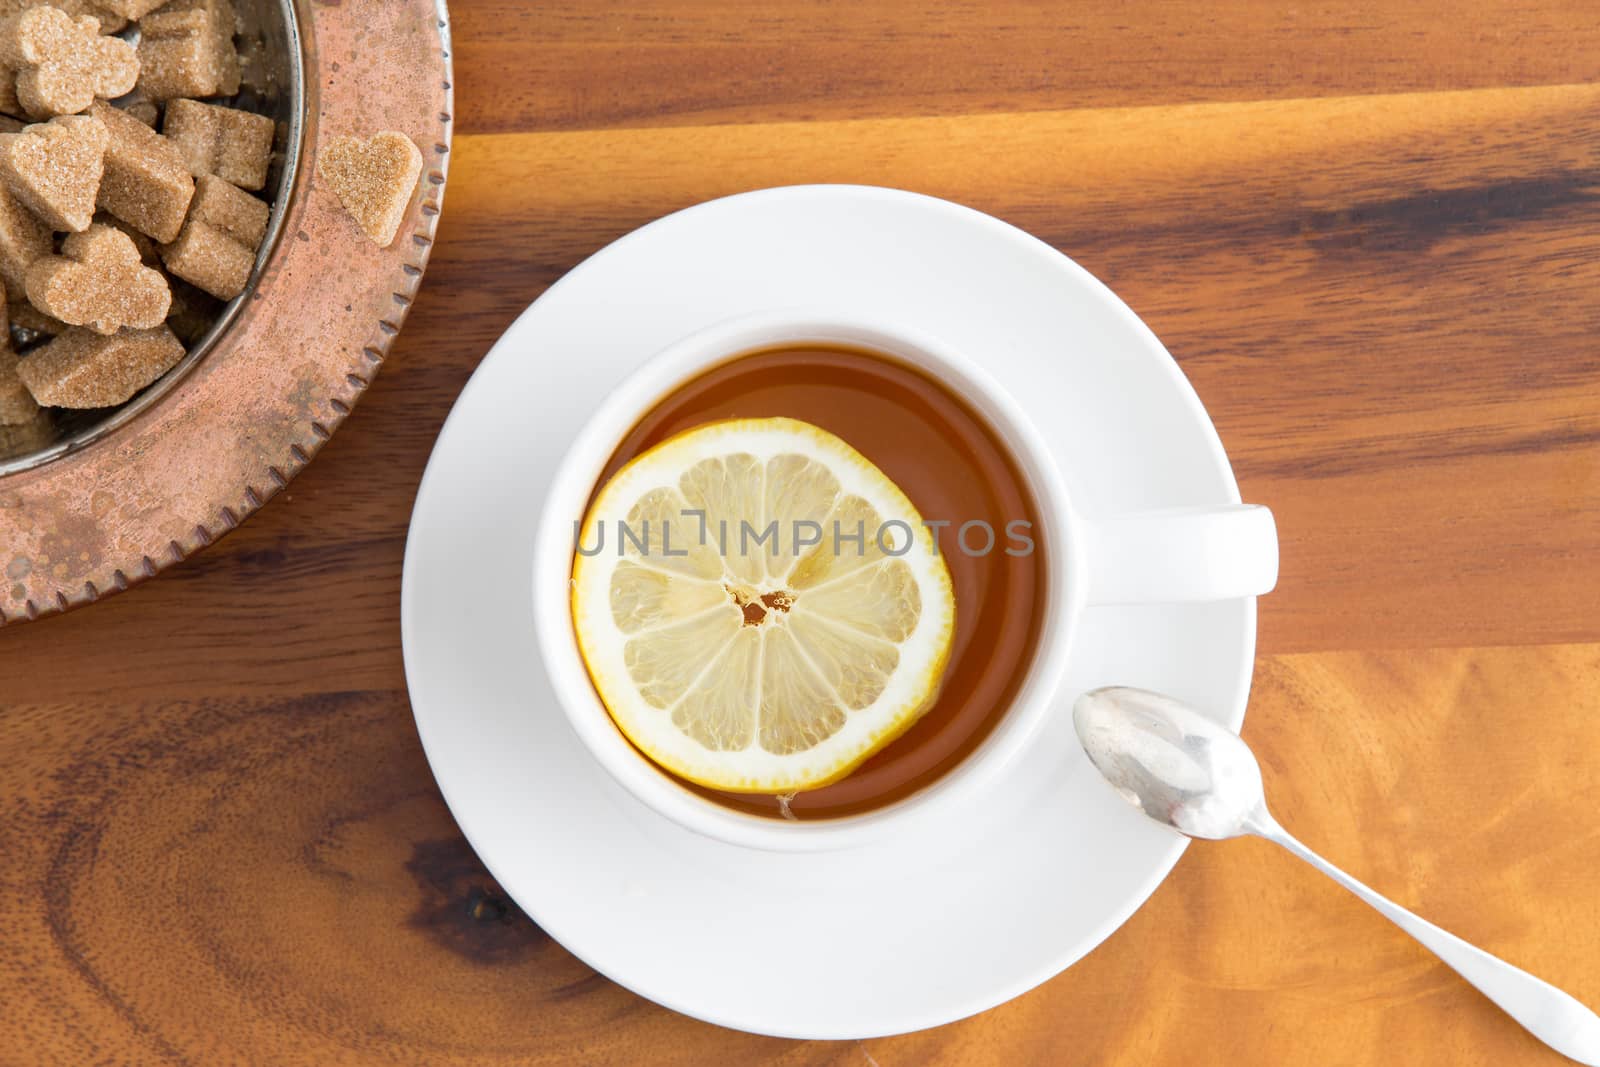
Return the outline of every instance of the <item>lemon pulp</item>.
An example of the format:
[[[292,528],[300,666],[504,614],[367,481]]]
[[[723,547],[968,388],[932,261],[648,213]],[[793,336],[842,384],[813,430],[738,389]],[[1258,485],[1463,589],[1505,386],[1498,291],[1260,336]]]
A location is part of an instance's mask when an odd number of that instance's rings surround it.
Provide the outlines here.
[[[597,494],[580,529],[573,570],[572,613],[578,645],[597,692],[620,730],[649,758],[690,781],[729,791],[781,794],[816,788],[841,778],[909,727],[933,703],[950,651],[956,613],[951,579],[932,534],[903,492],[875,466],[838,437],[797,419],[722,420],[684,432],[643,453],[615,474]]]

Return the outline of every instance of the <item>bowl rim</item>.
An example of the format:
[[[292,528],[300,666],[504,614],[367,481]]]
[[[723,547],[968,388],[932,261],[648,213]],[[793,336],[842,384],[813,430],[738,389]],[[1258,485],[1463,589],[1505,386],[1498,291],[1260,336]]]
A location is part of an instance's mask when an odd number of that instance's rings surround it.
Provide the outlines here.
[[[251,299],[267,263],[275,254],[296,185],[306,126],[305,57],[298,12],[294,0],[272,0],[283,14],[288,64],[288,118],[283,150],[284,154],[267,225],[245,291],[226,303],[222,312],[187,351],[183,358],[153,383],[97,421],[42,448],[8,458],[0,458],[0,478],[13,473],[39,468],[85,447],[113,433],[162,401],[216,346],[239,317],[240,309]]]
[[[279,239],[230,325],[163,395],[90,443],[0,479],[0,627],[63,612],[137,585],[214,543],[285,488],[349,415],[384,360],[415,298],[433,246],[447,178],[454,104],[449,18],[444,0],[356,0],[334,5],[294,0],[304,69],[304,121],[294,182],[284,197]],[[383,129],[401,130],[422,150],[423,168],[395,241],[382,249],[370,243],[328,190],[317,190],[313,172],[319,138],[348,133],[366,136]]]

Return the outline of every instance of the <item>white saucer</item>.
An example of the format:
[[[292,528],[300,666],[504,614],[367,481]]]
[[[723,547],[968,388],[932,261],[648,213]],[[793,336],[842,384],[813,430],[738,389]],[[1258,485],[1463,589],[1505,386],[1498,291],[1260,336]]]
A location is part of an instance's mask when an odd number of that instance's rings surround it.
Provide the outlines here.
[[[675,1010],[739,1030],[806,1038],[864,1037],[915,1030],[958,1019],[1014,997],[1069,966],[1111,933],[1148,897],[1182,852],[1183,841],[1124,805],[1089,766],[1063,713],[984,802],[938,832],[847,852],[795,856],[748,851],[697,836],[643,807],[595,765],[566,724],[537,655],[527,591],[534,523],[553,468],[586,415],[623,376],[664,346],[719,319],[800,303],[897,315],[975,356],[1028,408],[1055,450],[1072,496],[1091,515],[1173,505],[1238,503],[1239,495],[1221,443],[1192,390],[1158,340],[1109,290],[1047,245],[991,217],[939,200],[874,187],[814,186],[761,191],[704,204],[652,223],[597,253],[549,290],[514,323],[478,368],[441,432],[416,501],[405,558],[402,628],[408,684],[420,735],[442,792],[467,838],[499,882],[552,937],[610,979]],[[1089,686],[1114,683],[1150,687],[1192,701],[1237,728],[1243,717],[1254,648],[1254,600],[1195,605],[1088,609],[1068,671],[1066,700]]]

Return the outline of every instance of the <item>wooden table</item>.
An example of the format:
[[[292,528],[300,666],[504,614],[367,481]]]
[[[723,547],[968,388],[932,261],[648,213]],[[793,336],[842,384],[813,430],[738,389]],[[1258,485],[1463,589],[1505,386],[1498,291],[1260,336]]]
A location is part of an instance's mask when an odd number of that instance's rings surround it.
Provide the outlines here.
[[[454,10],[459,126],[440,241],[411,320],[370,394],[312,467],[245,527],[155,582],[82,611],[0,632],[0,1063],[9,1064],[1002,1064],[1559,1063],[1432,958],[1322,878],[1261,842],[1194,848],[1135,918],[1068,973],[986,1015],[917,1035],[842,1044],[785,1042],[724,1031],[654,1007],[593,974],[518,913],[464,845],[429,775],[408,712],[396,621],[408,508],[434,436],[470,371],[518,310],[587,255],[647,220],[704,199],[760,186],[825,180],[902,186],[968,203],[1038,233],[1112,285],[1168,344],[1212,412],[1248,498],[1273,506],[1282,529],[1282,583],[1262,604],[1257,684],[1248,727],[1281,817],[1307,841],[1426,914],[1597,1005],[1600,990],[1600,834],[1592,811],[1600,760],[1600,38],[1593,0],[1075,3],[679,0],[468,0]]]

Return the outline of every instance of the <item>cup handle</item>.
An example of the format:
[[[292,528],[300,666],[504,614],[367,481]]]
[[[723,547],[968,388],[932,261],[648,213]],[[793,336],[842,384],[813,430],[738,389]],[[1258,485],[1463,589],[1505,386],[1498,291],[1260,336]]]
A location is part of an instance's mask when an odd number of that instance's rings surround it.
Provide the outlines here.
[[[1266,506],[1236,505],[1166,509],[1085,521],[1085,544],[1089,576],[1086,603],[1101,605],[1206,601],[1265,594],[1276,585],[1279,555],[1274,518]]]

